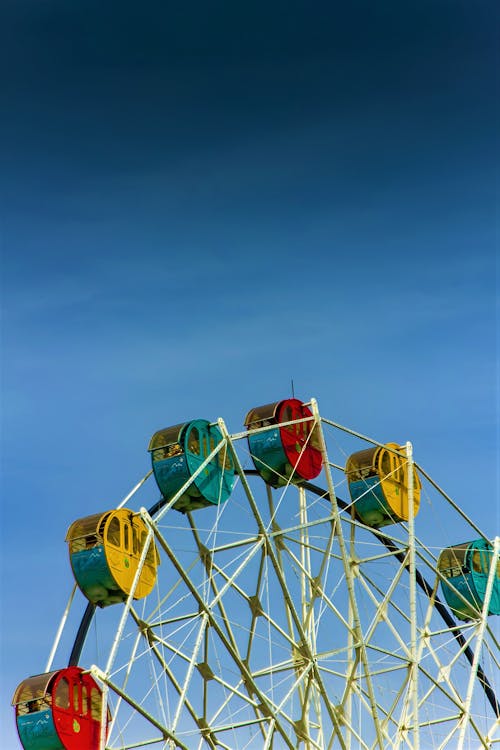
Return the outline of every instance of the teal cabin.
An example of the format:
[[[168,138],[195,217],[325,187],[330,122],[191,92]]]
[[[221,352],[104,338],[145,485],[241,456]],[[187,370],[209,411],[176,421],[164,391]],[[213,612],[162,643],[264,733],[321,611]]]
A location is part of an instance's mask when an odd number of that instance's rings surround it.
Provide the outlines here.
[[[153,471],[156,481],[164,499],[168,502],[182,489],[213,451],[224,440],[217,425],[201,419],[197,419],[158,431],[151,438],[148,449],[151,454]],[[189,486],[180,494],[173,507],[182,512],[223,503],[229,498],[234,484],[234,465],[228,446],[222,446],[218,453],[207,463]]]
[[[457,618],[464,620],[476,619],[482,610],[485,602],[487,584],[493,557],[493,549],[491,544],[483,539],[460,544],[444,549],[441,553],[438,560],[438,569],[445,581],[441,580],[442,592],[450,608]],[[497,560],[496,568],[494,572],[493,587],[488,609],[488,615],[500,615],[500,560]]]

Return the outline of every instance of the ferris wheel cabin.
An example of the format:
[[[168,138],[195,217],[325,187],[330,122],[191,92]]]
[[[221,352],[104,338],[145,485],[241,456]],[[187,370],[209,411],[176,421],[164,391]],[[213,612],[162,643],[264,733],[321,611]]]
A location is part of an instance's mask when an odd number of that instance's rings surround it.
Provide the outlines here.
[[[130,593],[149,532],[142,518],[126,509],[118,509],[85,517],[74,522],[68,530],[66,537],[69,547],[70,561],[75,579],[80,589],[90,602],[102,607],[125,601]],[[151,540],[134,594],[134,599],[140,599],[148,595],[154,586],[159,558],[153,541]]]
[[[378,528],[391,524],[406,521],[410,518],[406,458],[395,452],[402,450],[396,443],[388,443],[385,448],[378,446],[354,453],[348,458],[345,469],[351,498],[355,504],[356,515],[365,524],[373,528]],[[413,480],[413,498],[414,516],[419,510],[421,484],[417,473],[414,469]]]
[[[205,420],[197,419],[158,431],[151,438],[148,449],[151,454],[153,472],[160,491],[167,502],[173,499],[191,479],[191,484],[179,496],[173,506],[177,510],[184,512],[223,503],[229,498],[234,484],[234,464],[226,445],[222,445],[217,453],[207,462],[208,457],[224,440],[217,425],[211,424]]]
[[[450,608],[457,617],[462,620],[469,620],[479,617],[485,601],[487,584],[493,557],[492,545],[482,539],[445,548],[440,554],[437,566],[439,571],[446,580],[441,582],[443,594]],[[498,559],[494,573],[493,586],[487,614],[500,615],[500,559]]]
[[[99,745],[102,710],[102,694],[100,688],[91,676],[78,667],[75,666],[31,677],[25,680],[17,687],[12,702],[15,708],[16,721],[19,737],[24,750],[98,750]]]
[[[311,410],[300,400],[291,398],[251,409],[246,416],[244,424],[248,431],[248,445],[256,469],[267,484],[276,487],[285,485],[289,482],[297,484],[314,478],[320,473],[322,466],[322,457],[317,440]],[[289,425],[281,423],[295,422]],[[294,421],[305,419],[309,421]]]

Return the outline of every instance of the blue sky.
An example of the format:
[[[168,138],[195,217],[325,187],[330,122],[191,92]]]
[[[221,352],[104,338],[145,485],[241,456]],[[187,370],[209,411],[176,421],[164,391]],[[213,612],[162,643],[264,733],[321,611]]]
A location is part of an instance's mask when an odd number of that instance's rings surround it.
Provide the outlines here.
[[[317,397],[323,415],[383,440],[413,440],[416,457],[491,537],[499,533],[498,486],[498,233],[495,186],[498,167],[498,86],[494,28],[499,16],[492,1],[460,5],[451,2],[319,3],[228,4],[114,3],[16,0],[3,3],[1,45],[4,103],[1,122],[0,239],[2,254],[2,493],[1,724],[7,726],[8,749],[17,747],[8,700],[23,676],[42,671],[71,583],[63,536],[73,519],[117,502],[148,469],[147,442],[156,429],[188,419],[224,417],[231,431],[239,431],[248,408],[290,395],[292,378],[298,397]]]

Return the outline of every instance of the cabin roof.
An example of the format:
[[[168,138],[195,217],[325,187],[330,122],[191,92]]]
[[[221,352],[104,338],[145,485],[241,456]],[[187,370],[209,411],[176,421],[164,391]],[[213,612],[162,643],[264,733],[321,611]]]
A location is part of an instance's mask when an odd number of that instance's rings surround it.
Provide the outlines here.
[[[90,534],[95,534],[100,524],[103,517],[111,511],[106,511],[79,519],[73,522],[68,529],[65,540],[68,541],[82,537],[86,537]]]
[[[245,426],[250,426],[255,422],[265,420],[271,420],[276,419],[278,408],[282,401],[278,401],[272,403],[257,407],[252,408],[247,414],[244,421]]]
[[[56,670],[51,672],[45,673],[27,678],[17,687],[12,700],[12,705],[17,705],[17,704],[41,698],[48,692],[49,685],[53,679],[61,670]]]
[[[151,437],[148,449],[150,451],[180,442],[180,438],[182,430],[186,424],[184,421],[183,423],[168,427],[158,431]]]

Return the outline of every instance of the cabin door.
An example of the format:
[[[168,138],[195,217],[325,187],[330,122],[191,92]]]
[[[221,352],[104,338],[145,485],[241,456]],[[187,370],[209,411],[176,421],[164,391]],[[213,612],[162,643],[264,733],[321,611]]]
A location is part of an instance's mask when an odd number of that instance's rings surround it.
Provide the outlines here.
[[[95,729],[95,725],[100,723],[91,718],[91,703],[90,686],[84,676],[79,673],[74,675],[66,675],[62,676],[55,688],[55,703],[53,711],[58,734],[66,750],[98,750],[99,731]]]
[[[283,447],[287,460],[296,470],[300,477],[308,479],[317,475],[321,467],[321,453],[315,446],[314,434],[310,435],[314,423],[310,422],[301,422],[280,428],[280,433]],[[311,417],[312,413],[306,406],[296,399],[289,399],[282,407],[278,416],[278,422],[286,422]]]

